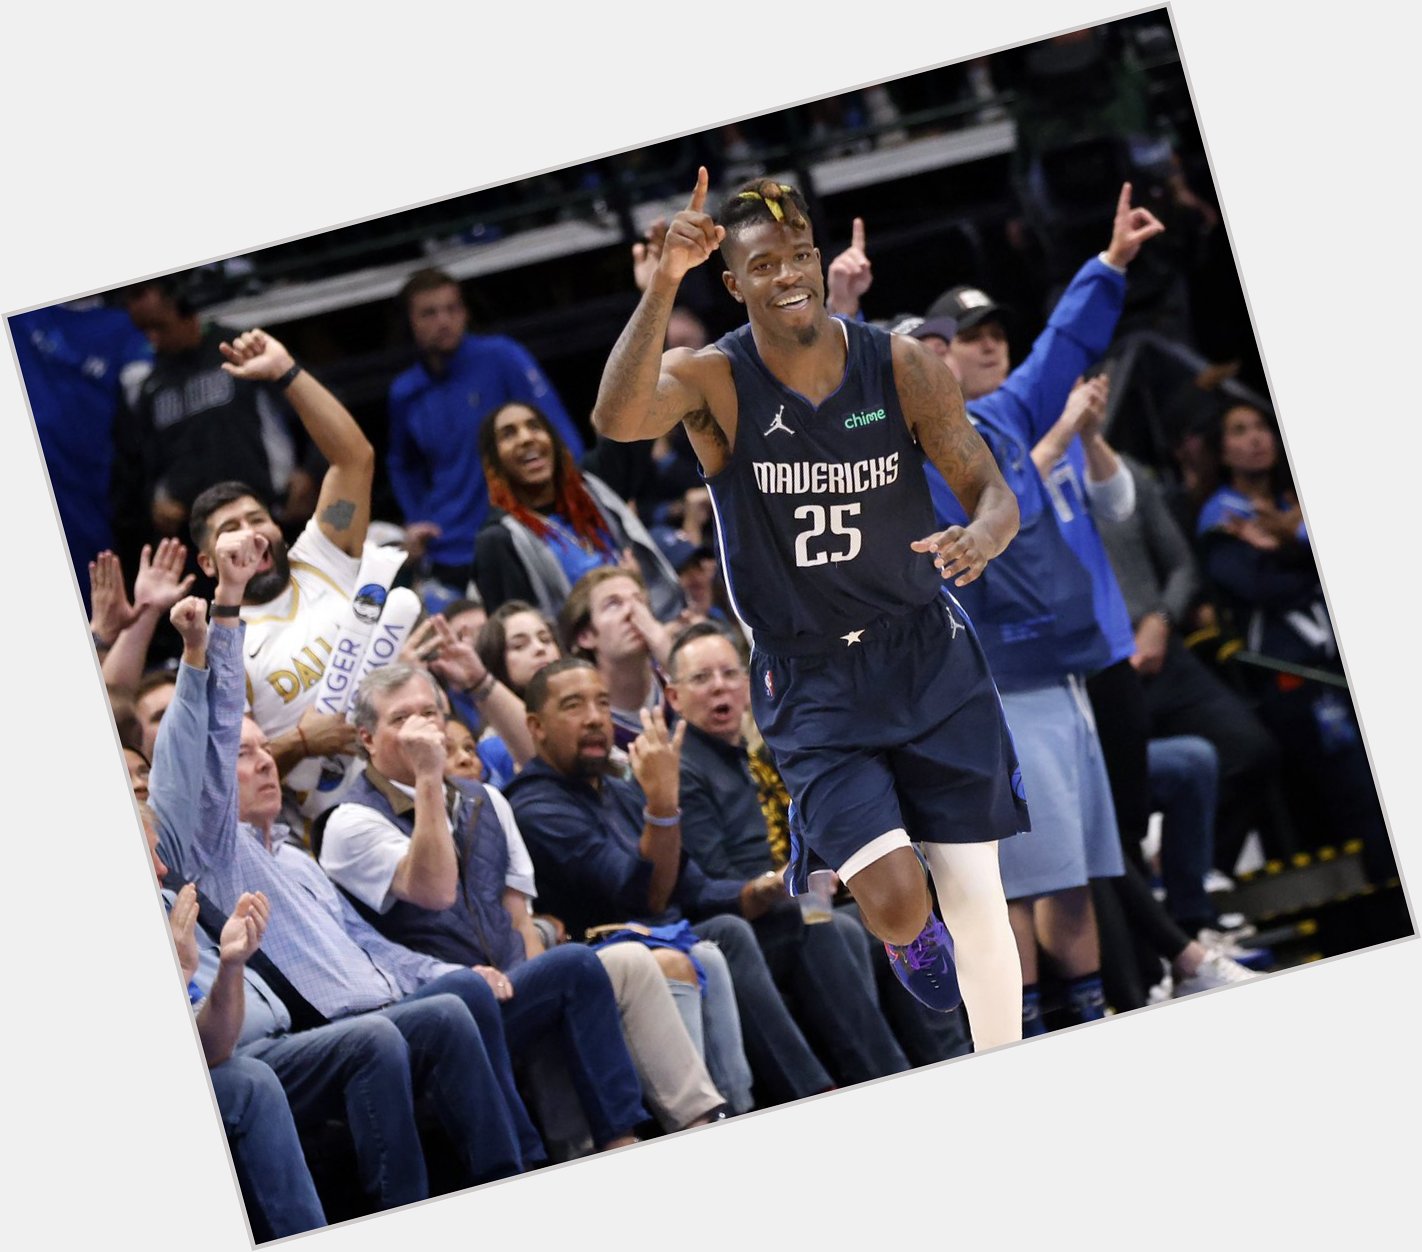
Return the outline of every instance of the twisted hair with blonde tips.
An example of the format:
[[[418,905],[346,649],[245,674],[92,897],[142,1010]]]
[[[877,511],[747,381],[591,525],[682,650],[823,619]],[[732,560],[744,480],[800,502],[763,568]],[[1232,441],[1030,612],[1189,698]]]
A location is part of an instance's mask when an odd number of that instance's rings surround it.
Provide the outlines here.
[[[729,235],[751,226],[769,221],[796,229],[809,229],[809,209],[804,197],[795,187],[765,177],[750,181],[732,190],[723,201],[716,219]]]

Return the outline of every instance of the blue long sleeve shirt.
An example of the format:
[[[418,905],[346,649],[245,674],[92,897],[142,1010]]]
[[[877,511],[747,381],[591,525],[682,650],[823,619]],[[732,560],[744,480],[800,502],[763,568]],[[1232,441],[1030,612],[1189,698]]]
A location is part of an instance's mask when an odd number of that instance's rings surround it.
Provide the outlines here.
[[[212,628],[209,633],[206,673],[182,665],[173,699],[160,726],[150,781],[150,802],[158,817],[160,856],[178,878],[192,881],[223,910],[230,913],[243,891],[264,891],[271,902],[271,919],[261,947],[308,1003],[332,1020],[388,1005],[456,966],[412,951],[383,937],[364,920],[312,859],[287,839],[286,827],[275,827],[270,848],[259,830],[238,820],[237,767],[245,694],[242,645],[246,624]]]
[[[389,436],[387,467],[394,493],[406,521],[432,521],[440,526],[442,534],[429,545],[429,556],[435,563],[460,566],[473,563],[475,539],[489,512],[487,486],[479,451],[479,430],[489,415],[507,402],[524,402],[544,412],[577,460],[586,450],[581,434],[534,357],[518,343],[505,337],[465,335],[442,374],[434,375],[422,361],[397,376],[388,394]]]
[[[87,562],[112,543],[110,488],[116,418],[123,403],[125,388],[134,386],[151,367],[153,352],[126,312],[114,309],[83,309],[57,306],[15,315],[10,321],[14,344],[62,523],[88,611]]]
[[[1133,653],[1134,639],[1124,601],[1084,497],[1085,454],[1079,439],[1074,439],[1053,478],[1058,491],[1049,493],[1031,458],[1031,450],[1059,418],[1076,379],[1106,353],[1124,303],[1125,277],[1094,257],[1076,273],[1028,355],[997,390],[967,403],[967,413],[989,446],[1008,485],[1018,499],[1021,522],[1017,538],[974,584],[952,590],[971,616],[999,686],[1006,690],[1039,684],[1069,673],[1092,673]],[[936,467],[925,467],[940,525],[966,525],[969,518]]]
[[[539,908],[561,917],[571,935],[581,936],[588,926],[630,921],[658,927],[686,919],[694,922],[720,912],[740,913],[740,894],[744,880],[711,878],[682,850],[678,879],[667,910],[654,915],[648,913],[647,894],[653,867],[639,852],[645,798],[637,785],[606,776],[596,788],[587,781],[560,774],[540,759],[535,759],[509,785],[505,793],[533,858],[539,887]]]

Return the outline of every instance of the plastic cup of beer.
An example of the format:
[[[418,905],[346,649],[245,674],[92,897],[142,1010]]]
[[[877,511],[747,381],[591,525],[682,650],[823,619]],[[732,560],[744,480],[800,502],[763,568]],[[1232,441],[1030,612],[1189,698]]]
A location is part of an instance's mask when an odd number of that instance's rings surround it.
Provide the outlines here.
[[[814,924],[827,922],[832,919],[832,905],[836,881],[836,875],[831,870],[818,870],[809,874],[807,891],[798,897],[802,914],[802,919],[805,924]]]

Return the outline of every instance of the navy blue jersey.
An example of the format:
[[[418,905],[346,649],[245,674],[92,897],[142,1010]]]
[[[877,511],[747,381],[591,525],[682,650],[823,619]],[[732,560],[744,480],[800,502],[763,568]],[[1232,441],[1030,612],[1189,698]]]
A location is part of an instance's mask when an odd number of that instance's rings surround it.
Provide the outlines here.
[[[942,581],[930,555],[912,551],[909,544],[938,530],[923,471],[925,457],[905,424],[894,381],[889,334],[874,327],[835,319],[831,328],[847,335],[848,356],[842,385],[818,407],[774,377],[759,357],[748,325],[721,338],[715,345],[731,362],[739,413],[736,439],[725,468],[707,481],[715,511],[720,549],[733,606],[761,644],[841,636],[883,616],[900,616],[939,596]]]

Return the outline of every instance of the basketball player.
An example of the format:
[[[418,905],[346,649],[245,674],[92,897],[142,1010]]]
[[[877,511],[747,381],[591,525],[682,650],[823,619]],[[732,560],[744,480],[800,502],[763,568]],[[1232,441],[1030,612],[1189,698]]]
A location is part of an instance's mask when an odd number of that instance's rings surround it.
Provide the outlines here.
[[[941,580],[971,583],[1017,532],[1018,508],[985,445],[965,418],[961,394],[948,368],[921,343],[827,315],[822,267],[803,198],[793,188],[760,179],[728,195],[716,220],[704,211],[709,179],[703,167],[688,205],[649,247],[660,247],[655,270],[604,371],[592,423],[600,435],[618,441],[654,439],[682,421],[707,479],[733,608],[753,634],[752,711],[795,801],[793,889],[802,890],[809,845],[846,881],[870,930],[885,942],[900,980],[926,1004],[946,1011],[966,1005],[976,1051],[1020,1038],[1021,972],[998,873],[997,840],[1030,828],[1009,734],[977,638]],[[749,323],[705,349],[661,351],[675,295],[685,274],[720,250],[727,291],[748,310]],[[969,524],[938,531],[922,470],[925,457],[938,467],[965,507]],[[935,915],[915,842],[932,872],[952,939]]]

